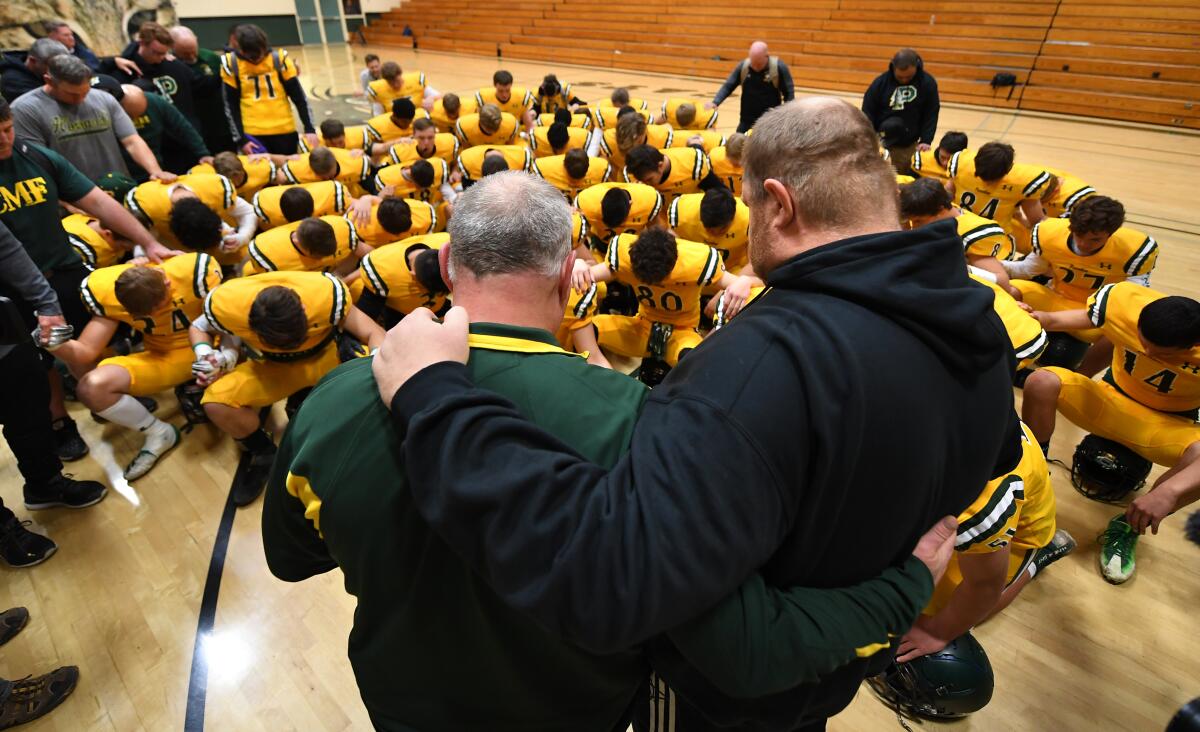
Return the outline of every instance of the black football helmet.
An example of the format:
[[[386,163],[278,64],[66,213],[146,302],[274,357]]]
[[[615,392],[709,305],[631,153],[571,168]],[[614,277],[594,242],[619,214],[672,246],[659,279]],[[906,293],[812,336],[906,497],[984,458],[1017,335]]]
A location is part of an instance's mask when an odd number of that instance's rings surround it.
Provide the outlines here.
[[[975,638],[968,632],[951,642],[941,651],[904,663],[893,662],[883,673],[868,679],[871,688],[886,702],[907,714],[936,719],[947,719],[963,717],[980,710],[990,702],[994,688],[994,675],[985,651]]]
[[[1037,360],[1037,365],[1045,367],[1056,366],[1074,370],[1078,367],[1090,347],[1089,343],[1077,339],[1066,333],[1055,332],[1048,334],[1047,346]]]
[[[1124,445],[1089,433],[1075,449],[1071,473],[1072,484],[1080,493],[1094,500],[1111,503],[1119,502],[1129,494],[1143,487],[1152,467],[1152,463]]]

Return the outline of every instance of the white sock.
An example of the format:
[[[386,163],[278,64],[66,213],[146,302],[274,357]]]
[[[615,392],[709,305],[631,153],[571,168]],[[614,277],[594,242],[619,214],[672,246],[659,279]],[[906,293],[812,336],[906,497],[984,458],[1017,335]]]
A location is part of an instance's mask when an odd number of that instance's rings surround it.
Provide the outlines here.
[[[110,407],[96,414],[111,422],[135,431],[145,431],[159,421],[151,414],[147,408],[130,395],[122,395],[116,403]]]

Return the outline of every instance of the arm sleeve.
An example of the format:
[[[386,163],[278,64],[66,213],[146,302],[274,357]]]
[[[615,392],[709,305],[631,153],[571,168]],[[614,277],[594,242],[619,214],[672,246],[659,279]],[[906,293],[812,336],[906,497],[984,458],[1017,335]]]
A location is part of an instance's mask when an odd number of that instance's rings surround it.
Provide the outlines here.
[[[740,70],[743,62],[737,64],[724,83],[717,92],[713,99],[713,104],[718,106],[735,91],[740,84]]]
[[[294,76],[284,82],[284,88],[295,106],[305,133],[315,133],[311,112],[305,92],[298,76]]]
[[[784,62],[779,61],[777,66],[779,76],[780,88],[784,102],[789,102],[794,100],[795,96],[793,79],[790,73],[790,70]]]
[[[55,292],[30,257],[22,244],[3,223],[0,223],[0,281],[15,292],[40,315],[61,315],[62,311]]]
[[[210,153],[200,135],[192,125],[174,105],[164,105],[163,108],[166,112],[165,126],[167,134],[172,138],[182,143],[197,159],[209,155]]]
[[[48,147],[51,143],[48,127],[44,123],[40,114],[27,114],[24,109],[14,110],[13,118],[14,122],[15,136],[37,144],[44,148]]]
[[[936,80],[927,74],[928,82],[928,88],[926,96],[926,105],[922,119],[919,142],[932,145],[935,139],[940,111],[940,100]]]
[[[589,157],[600,157],[600,143],[603,136],[602,130],[596,129],[591,132],[586,148],[586,152]]]
[[[129,137],[137,134],[137,130],[132,121],[116,99],[106,94],[104,96],[112,103],[108,105],[108,111],[111,117],[114,132],[118,140],[124,140]]]
[[[57,152],[41,147],[41,152],[53,164],[55,171],[55,181],[59,189],[59,198],[73,204],[83,198],[95,188],[95,184],[80,171],[69,161]]]
[[[882,84],[880,79],[875,79],[864,94],[862,105],[862,110],[864,114],[871,122],[874,129],[878,130],[881,121],[880,108],[882,104]]]
[[[319,533],[305,514],[306,508],[299,498],[290,492],[288,483],[298,479],[289,472],[294,452],[291,437],[293,431],[288,431],[284,436],[275,460],[265,493],[262,516],[262,538],[267,564],[273,575],[284,581],[295,582],[332,570],[336,565]]]
[[[237,222],[237,234],[240,240],[244,243],[248,243],[255,233],[257,226],[257,216],[254,210],[253,206],[240,197],[237,197],[230,212]]]
[[[741,424],[700,398],[679,396],[646,402],[631,441],[630,452],[609,471],[582,459],[562,442],[528,422],[503,398],[473,387],[462,364],[440,363],[420,371],[397,392],[391,404],[393,421],[406,438],[403,445],[415,502],[426,521],[511,605],[532,615],[548,629],[598,653],[626,648],[678,624],[729,594],[776,550],[790,526],[795,505],[803,491],[784,480]],[[697,460],[694,444],[719,445],[738,461]],[[788,460],[803,463],[804,445]]]
[[[240,102],[241,102],[240,91],[237,87],[227,84],[223,84],[225,114],[229,124],[234,143],[239,146],[245,141]]]
[[[847,588],[829,589],[795,588],[784,590],[769,587],[759,574],[752,575],[738,590],[709,611],[667,633],[685,659],[724,692],[736,697],[762,697],[817,680],[853,660],[891,649],[891,641],[907,632],[933,594],[933,581],[926,567],[913,556],[901,566],[886,569],[880,576]]]
[[[1010,278],[1031,280],[1034,276],[1051,271],[1051,264],[1038,254],[1032,253],[1020,260],[1014,261],[999,260]]]
[[[458,194],[450,184],[448,181],[442,183],[439,190],[444,200],[448,202],[453,203]]]

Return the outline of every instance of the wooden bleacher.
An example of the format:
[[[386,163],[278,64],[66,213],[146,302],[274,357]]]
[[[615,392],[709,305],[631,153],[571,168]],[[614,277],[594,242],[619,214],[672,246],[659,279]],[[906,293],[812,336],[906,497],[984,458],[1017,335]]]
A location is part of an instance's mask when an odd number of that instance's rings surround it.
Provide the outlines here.
[[[411,46],[414,37],[421,49],[682,74],[723,80],[751,42],[761,38],[790,66],[797,87],[861,93],[899,47],[917,47],[946,101],[1074,114],[1200,129],[1200,9],[1195,0],[1151,0],[1135,5],[1132,0],[1008,0],[985,6],[947,0],[916,0],[900,6],[892,0],[783,0],[784,7],[744,8],[725,0],[607,0],[602,6],[589,0],[516,0],[505,4],[503,14],[472,0],[408,0],[365,30],[369,43]],[[1000,71],[1014,73],[1018,86],[995,90],[988,83]],[[414,36],[401,35],[407,25]]]

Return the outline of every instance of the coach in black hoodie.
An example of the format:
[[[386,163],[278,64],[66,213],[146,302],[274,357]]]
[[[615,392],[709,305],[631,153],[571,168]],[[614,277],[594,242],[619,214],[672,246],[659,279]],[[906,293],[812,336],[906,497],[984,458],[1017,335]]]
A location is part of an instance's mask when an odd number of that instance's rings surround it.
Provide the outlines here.
[[[894,166],[899,173],[911,174],[910,159],[917,148],[928,149],[935,139],[940,108],[940,100],[935,78],[925,71],[921,57],[911,49],[903,49],[895,54],[887,71],[874,80],[863,97],[862,110],[877,132],[885,133],[883,142],[889,151]]]
[[[851,700],[862,678],[886,665],[891,653],[854,661],[818,682],[752,701],[728,698],[691,667],[663,633],[708,608],[757,570],[776,586],[840,587],[869,578],[905,557],[924,529],[943,515],[960,513],[994,474],[1016,465],[1018,441],[1011,388],[1011,350],[988,291],[969,282],[962,266],[961,244],[951,223],[899,232],[893,172],[878,156],[870,123],[840,99],[812,97],[771,110],[759,122],[743,156],[745,198],[752,212],[750,259],[772,288],[686,358],[647,399],[627,456],[608,474],[527,422],[502,398],[471,386],[465,368],[466,329],[435,324],[426,310],[407,317],[374,358],[380,390],[406,436],[403,447],[416,501],[423,516],[509,603],[534,615],[545,626],[596,652],[622,649],[649,640],[654,666],[681,697],[675,712],[680,731],[725,725],[752,730],[819,729]]]

